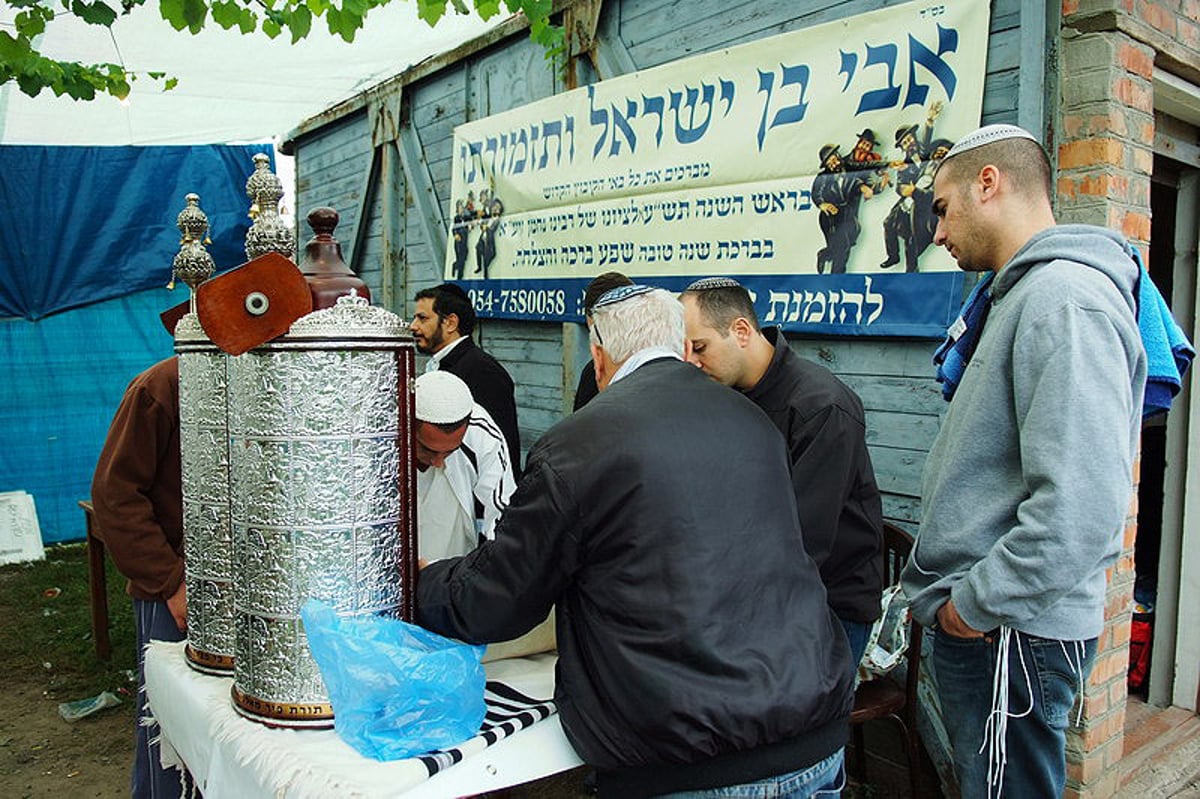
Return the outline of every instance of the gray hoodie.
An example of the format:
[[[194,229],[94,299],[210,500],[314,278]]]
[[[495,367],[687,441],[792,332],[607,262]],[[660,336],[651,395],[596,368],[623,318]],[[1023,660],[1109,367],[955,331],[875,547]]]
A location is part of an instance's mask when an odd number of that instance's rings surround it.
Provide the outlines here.
[[[1102,631],[1107,570],[1121,553],[1123,527],[1132,497],[1132,473],[1140,427],[1140,410],[1147,361],[1135,317],[1137,268],[1118,235],[1097,227],[1062,224],[1033,236],[996,275],[989,318],[927,460],[922,487],[924,513],[914,554],[903,574],[903,586],[918,621],[932,626],[937,609],[951,597],[964,622],[983,632],[1006,626],[1041,638],[1088,640]]]

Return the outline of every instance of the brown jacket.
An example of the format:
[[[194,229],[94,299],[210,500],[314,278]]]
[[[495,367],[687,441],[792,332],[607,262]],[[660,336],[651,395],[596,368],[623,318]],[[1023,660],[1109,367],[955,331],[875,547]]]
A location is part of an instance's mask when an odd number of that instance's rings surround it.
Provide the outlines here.
[[[128,578],[127,591],[136,599],[165,601],[177,591],[184,579],[182,523],[182,500],[179,419],[178,361],[174,356],[150,367],[131,381],[112,422],[95,471],[91,491],[98,537],[104,542],[118,569]]]

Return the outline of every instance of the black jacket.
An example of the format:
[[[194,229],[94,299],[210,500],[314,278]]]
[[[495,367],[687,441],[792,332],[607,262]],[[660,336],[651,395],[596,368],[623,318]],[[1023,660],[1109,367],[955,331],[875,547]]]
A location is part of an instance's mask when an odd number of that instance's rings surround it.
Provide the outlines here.
[[[801,543],[782,439],[764,415],[743,397],[676,359],[647,362],[547,432],[532,448],[525,474],[497,527],[496,537],[463,558],[434,562],[419,575],[417,621],[436,632],[479,643],[510,639],[528,630],[557,607],[558,660],[555,697],[567,737],[583,759],[599,768],[601,795],[634,796],[747,782],[813,765],[845,744],[852,691],[848,645],[827,603],[815,566]]]
[[[478,347],[469,336],[461,343],[456,345],[439,363],[439,368],[460,377],[471,390],[474,400],[484,408],[499,426],[508,444],[515,477],[520,475],[521,452],[513,381],[505,368],[492,356]]]
[[[870,622],[879,617],[883,578],[882,503],[865,440],[864,410],[859,397],[828,370],[793,353],[777,327],[762,330],[776,350],[766,374],[745,395],[761,407],[787,440],[793,484],[806,551],[818,564],[833,612],[846,621]]]

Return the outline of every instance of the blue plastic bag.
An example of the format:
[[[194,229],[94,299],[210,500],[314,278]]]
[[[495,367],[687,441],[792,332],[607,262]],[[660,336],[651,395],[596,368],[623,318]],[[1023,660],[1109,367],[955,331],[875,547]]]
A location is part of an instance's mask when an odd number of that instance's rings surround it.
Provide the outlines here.
[[[399,620],[377,616],[340,618],[328,604],[310,598],[300,611],[312,653],[327,688],[335,714],[334,727],[343,740],[364,756],[383,761],[401,759],[460,744],[477,734],[485,716],[485,676],[480,660],[486,647],[460,643]]]

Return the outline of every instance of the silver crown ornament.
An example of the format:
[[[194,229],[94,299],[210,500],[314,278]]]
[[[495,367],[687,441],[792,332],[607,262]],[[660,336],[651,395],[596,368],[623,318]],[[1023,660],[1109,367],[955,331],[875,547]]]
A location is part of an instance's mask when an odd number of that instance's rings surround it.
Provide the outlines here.
[[[295,252],[295,234],[293,229],[285,224],[280,215],[279,202],[283,195],[282,181],[269,168],[270,157],[264,153],[258,153],[253,156],[255,169],[246,182],[246,193],[251,202],[249,214],[253,221],[247,233],[245,247],[247,258],[251,260],[270,252],[276,252],[291,260]]]

